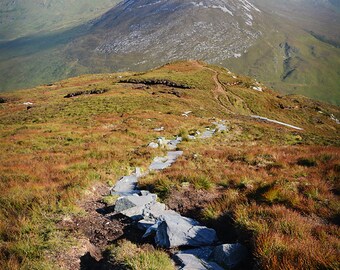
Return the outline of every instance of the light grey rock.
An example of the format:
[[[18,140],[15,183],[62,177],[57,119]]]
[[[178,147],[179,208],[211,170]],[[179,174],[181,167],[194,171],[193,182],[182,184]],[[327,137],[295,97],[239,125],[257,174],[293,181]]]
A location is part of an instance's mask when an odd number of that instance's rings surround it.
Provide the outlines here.
[[[174,260],[180,265],[179,270],[207,270],[207,268],[202,264],[201,260],[194,256],[195,255],[187,254],[177,254],[174,256]]]
[[[215,247],[211,258],[220,265],[228,268],[233,268],[239,265],[239,264],[247,259],[248,253],[246,247],[238,243],[234,244],[226,244]]]
[[[156,245],[166,248],[170,248],[182,246],[191,246],[198,247],[205,246],[213,244],[216,240],[216,234],[215,230],[202,226],[195,220],[177,215],[167,214],[161,216],[157,221],[156,235],[155,238]]]
[[[117,194],[122,196],[133,195],[131,194],[136,194],[140,191],[136,189],[139,177],[142,177],[143,175],[140,168],[136,166],[134,173],[128,176],[125,176],[119,179],[116,184],[111,190],[111,195]]]
[[[133,193],[138,193],[138,189],[137,191],[136,188],[138,182],[138,178],[135,174],[129,176],[125,176],[119,179],[115,186],[111,189],[111,194],[128,195],[135,194]]]
[[[153,142],[151,142],[148,146],[148,147],[153,149],[157,149],[159,146],[157,143]]]
[[[139,221],[139,220],[143,219],[143,214],[144,206],[137,206],[118,212],[125,216],[130,218],[135,221]]]
[[[228,131],[228,129],[226,125],[225,126],[225,121],[222,121],[218,122],[213,122],[213,124],[217,126],[216,127],[217,132],[224,132]]]
[[[143,211],[143,214],[144,218],[154,220],[154,224],[156,221],[156,219],[163,215],[166,209],[166,205],[162,203],[156,202],[154,203],[153,203],[146,205]]]
[[[160,146],[165,146],[171,141],[169,140],[168,140],[163,137],[159,137],[157,140],[157,142],[159,145]]]
[[[155,128],[154,131],[161,132],[159,131],[164,131],[164,127],[158,127],[160,128]]]
[[[162,170],[171,166],[178,158],[180,156],[183,154],[183,151],[169,151],[167,154],[167,156],[161,157],[155,157],[153,161],[149,167],[149,170]]]
[[[183,265],[181,269],[195,269],[191,267],[194,266],[190,263],[193,261],[191,260],[196,261],[198,260],[205,268],[203,269],[218,270],[223,270],[223,268],[216,263],[214,262],[209,261],[209,259],[214,249],[214,247],[209,246],[207,247],[203,247],[194,249],[184,250],[177,253],[176,255],[184,256],[184,258],[187,258],[187,261],[183,261]]]
[[[215,129],[209,130],[211,129],[208,129],[201,134],[199,136],[200,139],[207,139],[213,137],[213,136],[216,131]]]
[[[199,248],[185,250],[178,252],[181,254],[189,254],[193,255],[202,260],[204,260],[208,261],[212,254],[214,250],[214,247],[208,246],[207,247],[203,247]]]
[[[138,178],[142,176],[143,174],[141,172],[141,168],[137,167],[136,166],[134,173],[133,174]]]
[[[146,204],[148,204],[152,202],[156,202],[157,198],[157,195],[153,194],[148,194],[150,195],[144,196],[132,195],[119,198],[116,202],[115,207],[115,212],[120,213],[122,213],[121,212],[134,207],[142,207],[144,208]]]
[[[140,192],[140,196],[146,196],[150,194],[151,194],[150,191],[145,190],[141,190]]]
[[[166,144],[166,148],[170,150],[174,150],[176,149],[178,144],[182,142],[182,137],[178,137],[174,140],[171,140]]]
[[[179,269],[182,270],[196,270],[200,269],[205,270],[224,270],[224,269],[214,262],[208,262],[207,260],[203,259],[200,258],[192,254],[179,252],[180,253],[175,254],[174,259],[180,266]]]

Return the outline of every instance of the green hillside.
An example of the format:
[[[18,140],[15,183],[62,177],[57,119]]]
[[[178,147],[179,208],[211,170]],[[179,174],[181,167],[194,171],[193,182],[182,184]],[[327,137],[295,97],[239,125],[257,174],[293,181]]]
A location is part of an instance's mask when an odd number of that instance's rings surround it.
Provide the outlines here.
[[[14,1],[10,0],[2,0],[0,3],[0,40],[12,40],[21,37],[50,32],[62,29],[73,27],[81,24],[97,17],[104,13],[109,9],[115,6],[121,0],[103,0],[99,1],[83,0],[18,0]]]
[[[312,35],[302,30],[296,29],[292,24],[282,25],[278,19],[270,31],[266,33],[263,39],[256,44],[246,53],[240,58],[227,60],[224,64],[236,72],[252,76],[272,87],[281,93],[292,94],[299,94],[338,105],[340,104],[340,48],[319,40]]]
[[[251,253],[248,266],[260,269],[279,269],[283,266],[289,269],[338,269],[339,226],[339,125],[340,111],[338,107],[299,96],[283,96],[251,78],[235,74],[223,68],[196,61],[172,63],[144,73],[116,73],[81,76],[30,89],[0,95],[0,268],[5,270],[28,269],[86,269],[90,266],[125,269],[132,265],[138,270],[157,269],[160,258],[171,269],[169,254],[154,248],[147,240],[136,242],[136,233],[127,227],[125,219],[103,216],[101,211],[111,209],[115,199],[109,195],[109,188],[123,175],[128,175],[137,165],[145,170],[152,159],[165,153],[165,149],[152,149],[147,145],[161,136],[169,138],[180,134],[185,139],[179,147],[185,153],[171,168],[158,173],[153,173],[142,179],[139,186],[157,193],[168,206],[184,215],[194,218],[215,229],[222,241],[243,243]],[[228,130],[207,140],[190,140],[189,135],[213,126],[217,119],[225,120]],[[302,129],[298,129],[253,118],[252,114],[287,123]],[[164,131],[154,130],[164,126]],[[187,117],[182,114],[191,111]]]

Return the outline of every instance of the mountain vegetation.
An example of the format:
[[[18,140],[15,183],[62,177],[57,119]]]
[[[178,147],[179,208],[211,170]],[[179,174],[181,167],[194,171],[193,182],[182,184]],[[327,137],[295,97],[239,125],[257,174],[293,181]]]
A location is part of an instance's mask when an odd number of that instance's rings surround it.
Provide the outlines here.
[[[84,266],[84,254],[97,254],[101,259],[92,263],[127,269],[159,269],[159,261],[168,269],[172,269],[168,253],[155,248],[147,242],[136,242],[130,230],[130,239],[124,239],[124,220],[103,218],[100,230],[96,226],[97,218],[88,217],[87,206],[99,211],[101,201],[107,204],[105,209],[110,209],[117,198],[98,196],[98,186],[104,186],[108,196],[109,189],[122,175],[126,175],[138,166],[145,169],[150,160],[165,150],[148,148],[149,143],[160,136],[169,137],[180,135],[184,138],[179,148],[185,152],[172,167],[161,172],[149,174],[138,184],[156,193],[169,207],[214,228],[222,241],[243,243],[252,254],[247,266],[263,269],[339,269],[339,125],[340,111],[338,107],[297,95],[283,96],[252,78],[236,74],[224,68],[197,61],[174,62],[146,72],[131,72],[85,75],[30,89],[1,94],[0,113],[0,261],[0,269],[74,269]],[[207,140],[190,140],[189,136],[210,127],[216,119],[225,120],[227,130]],[[295,126],[287,126],[252,117],[256,115]],[[103,227],[112,231],[101,239]],[[102,245],[104,238],[110,238],[111,245]],[[93,246],[100,247],[101,257],[94,251]],[[95,211],[99,223],[101,215]]]
[[[95,2],[90,0],[14,0],[2,0],[0,3],[0,41],[13,40],[18,38],[51,32],[62,29],[73,27],[79,25],[97,17],[104,13],[115,5],[120,0],[103,0]]]
[[[123,1],[95,19],[74,27],[53,32],[46,32],[0,44],[0,69],[1,91],[30,87],[82,74],[132,70],[142,71],[159,66],[173,60],[199,59],[215,64],[223,65],[238,73],[252,76],[283,93],[301,94],[333,104],[339,104],[340,52],[339,45],[340,28],[339,13],[332,1],[267,1],[263,0],[245,1],[223,0],[186,2],[177,0],[165,1],[141,1]]]

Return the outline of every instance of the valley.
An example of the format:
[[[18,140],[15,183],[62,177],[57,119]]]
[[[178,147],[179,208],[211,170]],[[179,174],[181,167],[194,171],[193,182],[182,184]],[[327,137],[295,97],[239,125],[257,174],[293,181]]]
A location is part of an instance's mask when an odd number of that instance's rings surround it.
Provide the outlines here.
[[[224,0],[183,2],[174,0],[168,1],[155,1],[151,5],[144,1],[122,1],[97,18],[67,30],[62,30],[29,36],[0,44],[0,91],[5,91],[34,86],[78,75],[132,70],[141,71],[157,67],[171,61],[179,60],[200,59],[212,64],[222,65],[238,73],[254,77],[284,94],[300,94],[333,104],[339,104],[340,50],[337,46],[338,42],[339,16],[332,3],[327,4],[316,2],[310,5],[305,1],[290,1],[289,5],[293,7],[294,12],[289,13],[283,5],[258,0],[253,2]],[[311,20],[309,14],[315,14]],[[303,8],[295,8],[297,4]]]

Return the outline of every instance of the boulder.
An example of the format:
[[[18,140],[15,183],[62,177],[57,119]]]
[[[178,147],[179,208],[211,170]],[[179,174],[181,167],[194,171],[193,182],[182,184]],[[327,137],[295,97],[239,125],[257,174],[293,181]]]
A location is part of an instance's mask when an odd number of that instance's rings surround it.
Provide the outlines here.
[[[215,261],[220,265],[230,269],[237,267],[238,265],[247,259],[248,253],[246,247],[238,243],[234,244],[227,244],[216,246],[211,256],[211,259]]]
[[[179,214],[166,214],[158,218],[157,222],[154,228],[156,231],[155,241],[157,246],[168,248],[172,248],[182,246],[191,246],[196,247],[207,246],[213,244],[216,240],[216,234],[215,230],[202,226],[196,221],[192,219],[180,216]]]

